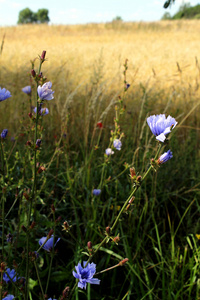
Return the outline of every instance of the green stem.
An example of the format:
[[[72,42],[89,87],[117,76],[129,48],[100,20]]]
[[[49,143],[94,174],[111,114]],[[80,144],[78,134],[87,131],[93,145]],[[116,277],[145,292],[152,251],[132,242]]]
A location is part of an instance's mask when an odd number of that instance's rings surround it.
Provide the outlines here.
[[[29,227],[31,216],[32,207],[33,201],[35,198],[35,194],[37,182],[36,177],[37,174],[36,169],[36,150],[34,150],[34,155],[33,174],[33,182],[32,191],[30,199],[28,214],[27,221],[28,227]],[[28,288],[29,276],[29,239],[30,241],[29,229],[27,232],[26,255],[26,276],[25,295],[25,300],[28,300],[28,296],[29,292]],[[36,114],[35,126],[34,145],[36,144],[37,136],[38,118],[39,117],[38,110],[38,97],[37,95],[36,105],[37,109]],[[40,62],[40,66],[39,64],[38,74],[40,74],[42,63],[41,59]],[[37,82],[37,89],[38,87],[38,80]]]
[[[47,281],[46,285],[45,294],[47,294],[47,292],[49,284],[51,272],[53,259],[54,255],[54,251],[55,235],[55,230],[56,228],[55,223],[56,225],[55,218],[55,213],[53,213],[54,222],[54,226],[53,230],[54,228],[53,241],[53,246],[51,254],[51,257],[49,269]]]
[[[37,261],[34,261],[34,265],[36,270],[37,276],[39,283],[42,294],[43,299],[45,300],[45,297],[41,282],[38,269],[36,262]]]

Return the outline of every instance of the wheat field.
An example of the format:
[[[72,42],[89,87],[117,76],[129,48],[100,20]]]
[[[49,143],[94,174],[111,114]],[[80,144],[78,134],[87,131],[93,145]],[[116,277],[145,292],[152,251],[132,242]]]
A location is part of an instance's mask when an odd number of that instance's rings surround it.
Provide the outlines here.
[[[10,90],[15,96],[15,103],[10,104],[9,111],[13,109],[16,114],[19,101],[22,97],[21,88],[30,84],[28,75],[31,69],[31,61],[46,49],[48,62],[45,66],[43,71],[47,77],[51,78],[55,90],[57,111],[61,112],[66,98],[78,88],[79,92],[87,94],[91,91],[91,85],[97,81],[107,86],[104,92],[120,93],[123,89],[123,66],[125,59],[128,59],[128,81],[131,85],[130,93],[134,93],[141,84],[149,89],[153,89],[154,93],[164,90],[167,95],[173,91],[184,92],[184,101],[192,97],[185,97],[188,93],[197,99],[198,94],[200,70],[198,60],[200,60],[200,48],[199,37],[200,23],[197,19],[187,21],[164,21],[147,23],[139,22],[132,23],[114,22],[103,24],[69,25],[28,25],[0,28],[0,41],[5,36],[2,54],[0,58],[0,75],[1,85]],[[182,94],[177,96],[182,99]],[[1,116],[2,122],[5,116]]]

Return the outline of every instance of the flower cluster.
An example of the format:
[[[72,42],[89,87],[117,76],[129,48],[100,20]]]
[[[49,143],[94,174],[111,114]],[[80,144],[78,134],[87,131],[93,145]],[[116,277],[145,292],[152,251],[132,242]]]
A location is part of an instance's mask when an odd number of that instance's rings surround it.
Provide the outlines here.
[[[176,126],[178,122],[172,117],[170,115],[166,118],[165,114],[161,114],[159,115],[154,115],[147,118],[147,122],[152,132],[156,137],[157,140],[161,142],[164,142],[166,138],[166,135],[170,133],[172,129]],[[162,164],[166,162],[173,157],[171,150],[168,150],[168,151],[162,154],[157,161],[157,164]]]
[[[75,266],[76,271],[77,272],[73,271],[73,276],[79,280],[78,285],[78,287],[86,289],[87,283],[94,284],[100,284],[100,280],[93,277],[96,272],[96,264],[92,263],[88,263],[87,267],[86,265],[86,261],[83,262],[83,267],[82,267],[80,262],[77,266]]]

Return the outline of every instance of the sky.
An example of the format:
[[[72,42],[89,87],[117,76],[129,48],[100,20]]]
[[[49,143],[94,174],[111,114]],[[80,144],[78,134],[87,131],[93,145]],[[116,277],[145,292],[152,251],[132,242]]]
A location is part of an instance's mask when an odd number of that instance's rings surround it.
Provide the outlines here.
[[[164,13],[168,12],[172,15],[176,13],[183,2],[182,0],[176,0],[175,4],[172,4],[171,8],[165,9],[163,7],[165,0],[88,0],[36,0],[32,1],[22,0],[0,0],[0,26],[12,26],[17,24],[19,11],[27,7],[31,9],[33,12],[37,12],[38,9],[45,8],[49,10],[50,24],[77,24],[111,22],[116,16],[120,16],[125,21],[156,21],[160,20]],[[184,2],[189,2],[192,6],[200,4],[200,0],[190,0]]]

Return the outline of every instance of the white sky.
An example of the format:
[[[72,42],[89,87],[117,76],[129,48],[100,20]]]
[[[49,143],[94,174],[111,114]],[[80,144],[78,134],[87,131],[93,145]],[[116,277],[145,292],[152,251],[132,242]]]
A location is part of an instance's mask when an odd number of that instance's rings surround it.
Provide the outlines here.
[[[168,12],[172,15],[176,13],[179,7],[184,2],[181,0],[176,0],[175,4],[172,4],[171,8],[165,9],[163,7],[165,0],[88,0],[36,0],[32,1],[22,0],[0,0],[0,26],[9,26],[16,25],[17,23],[19,11],[27,7],[31,9],[34,12],[41,8],[45,8],[49,10],[50,24],[78,24],[94,22],[98,23],[103,22],[108,22],[117,16],[119,16],[125,21],[155,21],[160,20],[164,13]],[[200,0],[184,1],[189,2],[193,6],[199,4]]]

